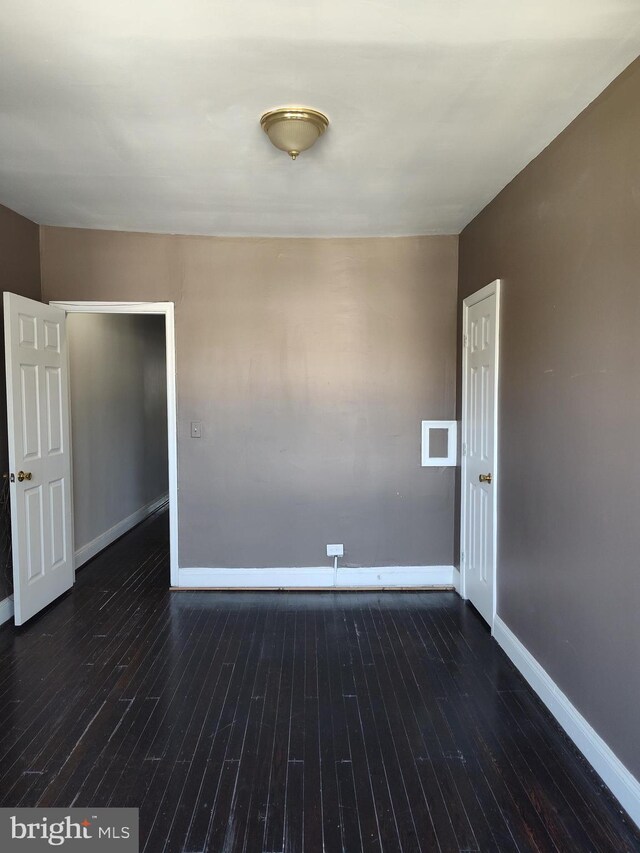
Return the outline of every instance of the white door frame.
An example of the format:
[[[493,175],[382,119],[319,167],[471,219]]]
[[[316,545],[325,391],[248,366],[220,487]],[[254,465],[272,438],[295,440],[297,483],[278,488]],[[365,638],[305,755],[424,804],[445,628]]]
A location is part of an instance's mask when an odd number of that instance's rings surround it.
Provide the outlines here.
[[[177,453],[177,417],[174,302],[104,302],[82,301],[55,301],[48,303],[69,313],[114,314],[158,314],[165,315],[166,348],[167,404],[168,456],[169,514],[170,552],[170,574],[171,586],[177,586],[179,579],[178,552],[178,490]]]
[[[491,630],[493,634],[497,605],[497,539],[498,517],[499,465],[498,417],[499,403],[500,308],[501,280],[497,279],[463,300],[462,321],[462,411],[461,434],[464,443],[467,432],[467,376],[468,350],[466,346],[469,308],[492,295],[496,296],[495,334],[496,338],[494,384],[494,453],[492,498],[493,502],[493,553],[494,557],[492,585],[493,595]],[[467,459],[463,449],[461,464],[461,499],[460,544],[461,563],[460,596],[466,599],[466,564],[462,557],[464,553],[467,518],[466,495],[465,487]]]

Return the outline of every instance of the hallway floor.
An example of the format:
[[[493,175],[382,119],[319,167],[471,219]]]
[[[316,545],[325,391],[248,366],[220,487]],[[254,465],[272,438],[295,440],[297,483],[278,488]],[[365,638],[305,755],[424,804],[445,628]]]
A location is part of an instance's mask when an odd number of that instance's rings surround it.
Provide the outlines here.
[[[167,516],[164,511],[129,533],[80,571],[75,590],[22,629],[0,628],[0,806],[139,806],[142,846],[146,853],[235,853],[399,851],[639,851],[640,836],[493,640],[476,613],[453,593],[214,593],[168,592]]]

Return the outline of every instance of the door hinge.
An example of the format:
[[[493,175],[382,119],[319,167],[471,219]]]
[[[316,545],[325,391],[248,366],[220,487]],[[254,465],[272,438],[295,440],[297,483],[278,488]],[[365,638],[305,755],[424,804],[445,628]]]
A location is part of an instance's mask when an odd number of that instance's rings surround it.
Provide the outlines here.
[[[463,550],[460,555],[461,564],[464,563],[465,556]]]
[[[465,456],[467,455],[467,445],[465,441],[462,445],[462,455]]]
[[[468,337],[465,333],[463,336],[463,344],[465,348],[468,346]]]

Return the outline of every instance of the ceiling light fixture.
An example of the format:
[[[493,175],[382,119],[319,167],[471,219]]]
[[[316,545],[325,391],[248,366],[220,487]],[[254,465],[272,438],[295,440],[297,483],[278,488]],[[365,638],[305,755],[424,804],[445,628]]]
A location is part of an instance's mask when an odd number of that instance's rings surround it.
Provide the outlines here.
[[[329,123],[327,116],[320,112],[309,108],[301,107],[284,107],[269,111],[263,114],[260,121],[262,127],[275,147],[287,152],[294,161],[299,153],[311,147],[327,128]]]

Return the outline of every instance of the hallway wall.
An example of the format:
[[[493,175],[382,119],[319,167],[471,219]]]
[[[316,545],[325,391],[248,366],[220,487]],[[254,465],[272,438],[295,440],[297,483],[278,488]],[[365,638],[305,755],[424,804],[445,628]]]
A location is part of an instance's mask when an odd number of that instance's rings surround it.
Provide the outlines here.
[[[164,317],[151,315],[101,314],[68,314],[67,321],[70,373],[71,419],[73,456],[74,522],[75,549],[79,565],[143,517],[146,509],[168,494],[166,362]]]
[[[638,721],[640,702],[640,573],[638,569],[638,524],[640,517],[640,410],[638,329],[640,317],[640,59],[634,63],[535,160],[463,231],[460,240],[459,300],[496,278],[502,278],[501,382],[499,408],[500,462],[498,569],[498,613],[633,774],[640,778],[640,741]]]

